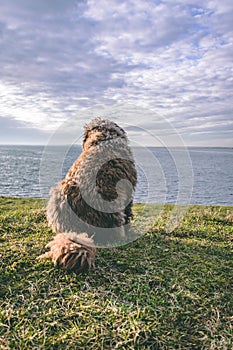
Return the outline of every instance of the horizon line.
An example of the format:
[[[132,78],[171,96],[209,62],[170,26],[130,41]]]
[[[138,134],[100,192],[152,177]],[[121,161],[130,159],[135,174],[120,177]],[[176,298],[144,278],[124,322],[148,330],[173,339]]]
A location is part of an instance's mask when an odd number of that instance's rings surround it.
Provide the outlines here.
[[[149,145],[146,145],[142,146],[130,146],[133,148],[138,148],[142,147],[149,148],[224,148],[233,149],[233,146],[210,146],[202,145],[204,146],[199,145],[175,146],[161,146]],[[40,144],[32,144],[28,143],[26,144],[20,143],[16,144],[10,143],[5,143],[1,144],[0,142],[0,147],[3,146],[26,146],[45,147],[61,147],[68,146],[72,147],[73,146],[77,146],[82,147],[82,144],[60,144],[56,145]]]

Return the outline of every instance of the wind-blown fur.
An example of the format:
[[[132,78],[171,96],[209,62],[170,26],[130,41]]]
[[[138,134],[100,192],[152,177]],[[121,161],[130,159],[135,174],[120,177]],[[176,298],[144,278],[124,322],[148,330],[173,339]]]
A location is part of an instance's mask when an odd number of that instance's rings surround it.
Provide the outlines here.
[[[51,250],[40,257],[45,258],[51,258],[56,263],[62,264],[65,269],[79,271],[85,268],[93,268],[96,254],[96,246],[106,243],[126,235],[125,229],[133,215],[132,213],[133,195],[137,180],[137,176],[134,162],[125,131],[113,122],[107,119],[95,118],[84,128],[83,151],[79,157],[70,168],[65,178],[59,183],[57,187],[51,190],[51,196],[47,208],[47,217],[49,224],[57,235],[54,240],[47,245]]]

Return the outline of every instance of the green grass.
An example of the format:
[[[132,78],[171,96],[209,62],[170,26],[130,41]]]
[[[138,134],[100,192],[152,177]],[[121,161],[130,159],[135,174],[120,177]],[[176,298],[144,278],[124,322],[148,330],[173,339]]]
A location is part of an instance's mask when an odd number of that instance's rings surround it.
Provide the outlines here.
[[[156,214],[153,224],[142,237],[126,246],[110,249],[100,249],[96,264],[96,270],[80,275],[68,274],[60,268],[54,267],[50,261],[39,261],[35,258],[42,253],[45,245],[53,235],[46,222],[42,200],[8,198],[0,197],[0,218],[1,270],[0,293],[1,300],[0,321],[0,349],[170,349],[233,349],[233,320],[232,273],[233,269],[232,250],[233,231],[232,224],[232,207],[212,207],[190,206],[178,227],[171,234],[165,231],[173,207],[167,204],[158,216],[158,207],[153,206]],[[136,215],[140,213],[143,205],[135,204]]]

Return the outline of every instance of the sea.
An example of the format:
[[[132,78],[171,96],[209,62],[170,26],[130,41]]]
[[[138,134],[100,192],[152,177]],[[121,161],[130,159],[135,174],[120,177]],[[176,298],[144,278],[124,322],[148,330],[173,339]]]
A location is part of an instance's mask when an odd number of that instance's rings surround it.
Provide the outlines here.
[[[145,203],[157,203],[215,205],[233,206],[233,148],[210,148],[200,147],[178,148],[146,147],[134,147],[133,152],[138,174],[138,183],[133,201]],[[66,146],[0,145],[0,196],[31,197],[48,198],[50,189],[56,185],[65,175],[69,168],[81,153],[81,145]]]

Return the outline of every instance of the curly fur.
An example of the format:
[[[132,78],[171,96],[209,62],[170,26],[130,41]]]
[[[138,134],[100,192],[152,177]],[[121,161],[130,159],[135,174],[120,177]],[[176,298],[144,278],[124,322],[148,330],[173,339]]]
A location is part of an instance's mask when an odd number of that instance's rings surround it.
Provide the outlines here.
[[[63,266],[67,271],[72,270],[76,272],[79,272],[83,270],[88,269],[94,268],[94,262],[96,254],[96,249],[90,246],[86,246],[85,244],[77,243],[71,240],[63,234],[61,233],[56,235],[53,241],[49,242],[46,246],[46,248],[50,248],[50,251],[40,256],[40,258],[51,258],[55,265],[59,264]],[[83,236],[83,242],[87,243],[87,237]],[[82,240],[82,236],[80,234],[80,241]]]
[[[57,187],[51,190],[51,196],[47,208],[47,218],[50,225],[57,235],[53,241],[46,246],[52,250],[41,257],[50,258],[56,263],[61,263],[67,270],[81,270],[84,266],[90,268],[94,267],[94,260],[96,253],[95,244],[126,236],[125,225],[129,223],[133,215],[132,211],[133,195],[137,180],[137,176],[134,161],[125,131],[115,123],[107,119],[96,118],[84,127],[83,152],[69,170],[65,178],[59,183]],[[111,210],[111,206],[117,202],[119,210]],[[109,210],[105,211],[106,203]],[[98,195],[92,195],[95,190]],[[95,243],[92,237],[94,235]]]

